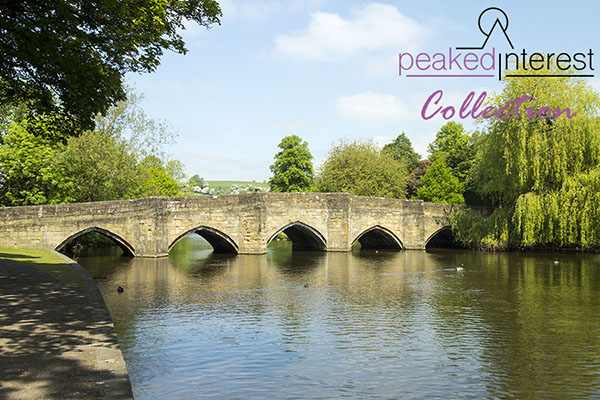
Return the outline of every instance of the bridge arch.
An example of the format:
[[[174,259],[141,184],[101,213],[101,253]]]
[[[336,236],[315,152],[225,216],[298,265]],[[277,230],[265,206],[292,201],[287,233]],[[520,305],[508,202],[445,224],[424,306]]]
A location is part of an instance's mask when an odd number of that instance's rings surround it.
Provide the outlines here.
[[[434,248],[451,248],[462,247],[455,241],[454,235],[452,231],[451,226],[447,225],[439,229],[429,236],[425,243],[425,249]]]
[[[189,230],[181,234],[170,244],[168,249],[169,251],[185,236],[191,233],[195,233],[202,237],[212,246],[215,253],[230,253],[237,254],[239,248],[233,239],[226,234],[216,229],[205,226],[200,226]]]
[[[383,249],[400,250],[404,247],[401,241],[391,230],[379,225],[376,225],[367,229],[358,235],[353,241],[351,245],[352,246],[357,242],[361,244],[361,249]]]
[[[69,236],[65,239],[57,246],[55,248],[56,251],[61,252],[69,247],[69,244],[78,238],[88,233],[92,232],[96,232],[110,239],[118,246],[123,250],[124,255],[131,256],[135,256],[135,251],[132,245],[130,244],[124,239],[118,235],[108,230],[98,227],[90,227]]]
[[[280,233],[282,232],[286,234],[292,242],[293,250],[324,251],[327,247],[326,240],[322,234],[316,229],[300,221],[296,221],[286,225],[278,230],[270,236],[265,245],[266,246]]]

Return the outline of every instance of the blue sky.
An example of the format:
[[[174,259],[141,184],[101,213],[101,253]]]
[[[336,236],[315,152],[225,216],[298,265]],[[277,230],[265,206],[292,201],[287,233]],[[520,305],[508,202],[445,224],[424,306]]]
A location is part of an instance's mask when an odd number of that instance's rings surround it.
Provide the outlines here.
[[[267,180],[280,138],[294,133],[308,142],[316,166],[323,162],[332,144],[340,138],[371,138],[380,145],[390,142],[401,132],[405,132],[421,155],[426,156],[427,145],[445,121],[437,117],[426,122],[419,114],[425,100],[434,90],[444,90],[443,104],[458,107],[470,91],[497,91],[503,86],[494,78],[407,78],[398,76],[398,52],[447,51],[449,47],[481,45],[484,38],[477,28],[478,15],[487,7],[501,7],[509,16],[508,32],[516,50],[526,49],[530,52],[587,52],[590,48],[599,51],[594,65],[600,68],[598,17],[600,9],[596,2],[504,1],[394,1],[384,2],[309,0],[222,0],[223,22],[208,31],[193,24],[183,33],[189,51],[186,56],[166,52],[156,73],[142,75],[130,74],[126,80],[145,96],[143,107],[151,117],[168,120],[179,137],[170,150],[172,157],[183,161],[187,175],[198,174],[208,180]],[[487,45],[504,52],[510,49],[502,36],[494,34]],[[472,120],[459,120],[469,129],[473,129]],[[598,77],[590,82],[600,88]]]

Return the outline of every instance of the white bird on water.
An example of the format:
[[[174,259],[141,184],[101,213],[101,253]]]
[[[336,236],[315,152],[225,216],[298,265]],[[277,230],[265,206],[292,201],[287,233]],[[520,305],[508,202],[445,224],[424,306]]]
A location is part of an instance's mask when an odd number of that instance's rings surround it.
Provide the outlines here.
[[[464,271],[464,264],[462,264],[458,267],[456,267],[456,271]]]
[[[556,258],[554,261],[554,263],[555,265],[559,264],[559,260]]]

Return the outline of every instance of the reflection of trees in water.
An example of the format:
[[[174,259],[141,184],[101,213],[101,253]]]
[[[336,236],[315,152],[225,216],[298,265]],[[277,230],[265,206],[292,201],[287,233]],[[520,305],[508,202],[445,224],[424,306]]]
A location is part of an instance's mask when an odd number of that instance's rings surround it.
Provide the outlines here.
[[[75,258],[78,263],[84,266],[95,280],[100,280],[109,279],[112,275],[125,268],[130,264],[131,258],[113,254],[110,251],[107,255],[102,253],[101,249],[97,249],[93,252],[99,255],[88,255]]]
[[[276,268],[278,272],[284,275],[303,275],[310,272],[316,268],[323,266],[327,256],[325,252],[317,251],[293,251],[291,241],[282,241],[271,245],[268,250],[267,257],[270,265]]]
[[[600,329],[600,302],[597,297],[599,286],[598,255],[557,255],[561,263],[554,265],[555,254],[521,253],[492,254],[486,253],[466,253],[463,259],[467,271],[447,281],[443,287],[437,287],[431,298],[432,307],[438,319],[432,324],[440,348],[455,351],[456,355],[481,361],[485,364],[479,374],[493,376],[494,385],[488,387],[488,394],[493,397],[508,395],[520,398],[527,397],[574,398],[586,397],[585,389],[597,390],[598,361],[600,357],[600,340],[597,333]],[[477,265],[476,270],[469,270],[469,265]],[[568,391],[576,386],[575,392]]]
[[[479,388],[489,382],[483,397],[548,397],[555,398],[586,397],[585,389],[597,390],[600,353],[600,270],[597,255],[522,253],[494,254],[468,251],[320,253],[292,252],[289,243],[269,250],[268,255],[231,257],[196,248],[193,243],[167,258],[156,259],[99,258],[83,264],[95,275],[107,278],[99,282],[121,339],[129,340],[123,346],[135,347],[136,337],[144,338],[143,326],[155,314],[200,318],[200,314],[228,321],[253,321],[254,326],[266,325],[279,339],[284,350],[297,351],[303,344],[380,350],[389,348],[389,358],[407,358],[406,351],[415,347],[435,355],[439,372],[463,374]],[[125,287],[125,294],[116,294],[116,285]],[[466,265],[463,273],[451,269],[461,264]]]
[[[72,258],[85,257],[110,256],[122,256],[124,253],[123,249],[112,239],[96,231],[91,231],[75,238],[66,244],[64,248],[60,252]]]
[[[232,264],[237,254],[225,253],[219,253],[207,252],[200,257],[184,259],[169,255],[170,263],[175,269],[188,275],[200,278],[209,279],[213,276],[221,274],[224,272],[224,268]]]

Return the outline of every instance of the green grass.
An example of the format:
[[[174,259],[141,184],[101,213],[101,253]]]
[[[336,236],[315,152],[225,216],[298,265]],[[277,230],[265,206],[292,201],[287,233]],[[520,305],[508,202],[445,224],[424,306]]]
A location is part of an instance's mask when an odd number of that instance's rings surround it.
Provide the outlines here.
[[[84,283],[79,271],[54,252],[41,250],[2,248],[0,246],[0,259],[5,259],[20,262],[36,268],[48,273],[70,285],[83,287]]]

